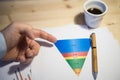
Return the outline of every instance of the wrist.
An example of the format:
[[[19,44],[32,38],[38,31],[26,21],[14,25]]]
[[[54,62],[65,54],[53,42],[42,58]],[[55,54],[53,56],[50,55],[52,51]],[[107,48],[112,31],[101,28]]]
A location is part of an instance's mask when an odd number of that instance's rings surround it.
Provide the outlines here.
[[[4,57],[7,51],[6,41],[3,34],[0,32],[0,59]]]

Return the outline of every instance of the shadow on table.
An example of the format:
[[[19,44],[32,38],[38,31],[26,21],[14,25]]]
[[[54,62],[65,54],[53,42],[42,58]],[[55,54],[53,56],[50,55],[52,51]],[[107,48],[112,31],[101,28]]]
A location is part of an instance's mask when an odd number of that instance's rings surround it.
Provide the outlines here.
[[[81,12],[75,16],[74,19],[74,23],[78,25],[84,25],[84,26],[81,26],[81,27],[86,29],[87,28],[89,27],[85,26],[86,24],[85,21],[84,14],[85,13]]]

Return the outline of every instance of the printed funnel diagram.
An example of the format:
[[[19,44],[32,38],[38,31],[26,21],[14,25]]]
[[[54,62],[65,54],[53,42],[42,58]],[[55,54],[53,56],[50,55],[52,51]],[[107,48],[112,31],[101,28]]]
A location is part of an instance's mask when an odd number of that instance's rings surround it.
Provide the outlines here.
[[[63,56],[67,62],[73,70],[75,73],[75,74],[79,76],[84,63],[90,47],[90,38],[83,38],[81,39],[70,39],[58,40],[55,44],[55,45],[59,51]]]

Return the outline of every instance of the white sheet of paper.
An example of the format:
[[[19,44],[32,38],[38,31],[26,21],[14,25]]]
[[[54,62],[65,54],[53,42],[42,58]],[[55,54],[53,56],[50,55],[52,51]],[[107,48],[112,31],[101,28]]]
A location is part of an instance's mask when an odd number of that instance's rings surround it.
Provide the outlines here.
[[[38,56],[35,57],[31,65],[25,67],[25,65],[18,65],[20,64],[15,62],[5,65],[4,65],[5,63],[0,62],[0,80],[20,80],[20,76],[19,72],[17,68],[19,67],[20,71],[21,75],[22,73],[23,80],[29,80],[28,77],[28,73],[32,79],[33,80],[94,80],[92,75],[92,71],[91,52],[91,48],[89,51],[86,60],[84,64],[81,72],[79,76],[76,75],[72,69],[65,60],[54,44],[42,39],[37,39],[41,46]],[[66,25],[68,26],[54,28],[50,28],[42,29],[50,33],[56,37],[57,37],[58,41],[60,39],[65,39],[84,38],[89,38],[91,33],[95,31],[97,43],[98,64],[98,73],[97,80],[120,80],[120,75],[119,77],[120,71],[119,72],[120,64],[119,60],[120,52],[120,45],[119,45],[117,40],[115,39],[114,38],[111,32],[106,28],[88,29],[83,28],[83,26],[77,25]],[[31,71],[32,69],[32,73]]]
[[[117,40],[115,39],[114,38],[112,34],[108,29],[104,27],[104,28],[91,29],[86,29],[82,27],[79,25],[69,25],[67,26],[54,28],[50,28],[42,29],[50,33],[55,36],[58,40],[61,39],[66,39],[83,38],[89,38],[91,33],[94,32],[96,35],[97,45],[98,63],[98,73],[97,80],[120,80],[120,75],[119,77],[120,71],[119,72],[120,64],[119,60],[120,52],[120,47]],[[94,80],[92,74],[92,70],[91,53],[91,48],[89,51],[86,60],[84,64],[81,72],[79,76],[76,75],[71,68],[67,63],[63,57],[55,46],[55,45],[47,41],[41,39],[37,39],[41,45],[41,47],[38,56],[36,56],[32,63],[32,72],[33,80]]]

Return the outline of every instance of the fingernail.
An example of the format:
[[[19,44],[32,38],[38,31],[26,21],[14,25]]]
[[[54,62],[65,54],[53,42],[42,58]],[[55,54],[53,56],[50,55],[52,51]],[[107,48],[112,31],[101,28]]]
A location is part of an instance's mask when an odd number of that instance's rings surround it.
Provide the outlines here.
[[[53,41],[51,42],[56,43],[57,41],[57,39],[55,38],[51,40]]]

